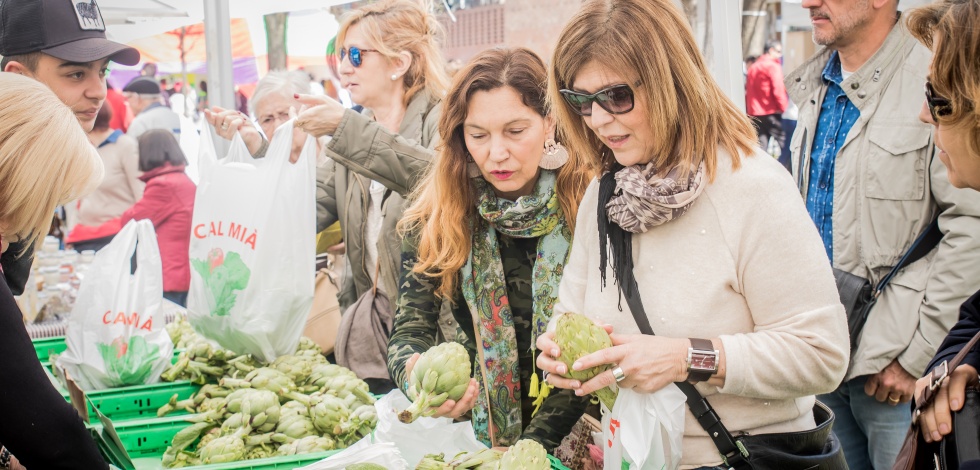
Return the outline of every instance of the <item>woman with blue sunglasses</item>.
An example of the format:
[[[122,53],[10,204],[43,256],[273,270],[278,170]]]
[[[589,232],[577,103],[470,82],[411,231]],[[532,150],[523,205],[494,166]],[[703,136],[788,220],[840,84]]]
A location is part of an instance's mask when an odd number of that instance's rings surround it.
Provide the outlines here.
[[[336,42],[341,58],[338,70],[342,84],[350,93],[353,102],[365,108],[358,113],[327,97],[296,95],[299,102],[308,107],[296,117],[296,126],[314,137],[332,136],[324,148],[328,161],[317,171],[317,231],[323,230],[338,220],[341,224],[351,276],[344,280],[339,297],[341,307],[345,310],[377,285],[377,292],[394,300],[398,290],[401,240],[395,227],[406,204],[405,199],[412,191],[429,165],[439,138],[438,127],[442,99],[448,87],[444,60],[438,45],[442,30],[437,18],[413,0],[383,0],[351,11],[342,20]],[[352,369],[370,384],[374,393],[385,393],[393,387],[380,354],[375,365],[351,364]],[[243,120],[232,113],[212,120],[216,128],[227,127],[225,138],[243,126]],[[447,312],[447,317],[439,322],[444,337],[455,337],[456,323]]]
[[[692,382],[733,435],[802,432],[828,422],[829,410],[815,407],[815,394],[831,391],[845,374],[849,349],[844,312],[820,239],[791,180],[779,164],[760,151],[751,122],[714,82],[683,14],[670,0],[589,0],[560,34],[550,67],[549,96],[571,153],[590,159],[601,175],[587,190],[579,210],[570,256],[559,288],[554,314],[581,312],[611,330],[612,347],[582,357],[572,364],[576,371],[607,364],[610,368],[588,381],[570,380],[553,332],[537,336],[538,366],[549,373],[548,383],[584,395],[612,385],[645,399],[676,382]],[[667,468],[721,468],[724,453],[735,468],[735,454],[715,446],[721,432],[708,433],[686,408],[681,457]],[[820,454],[828,442],[824,439],[804,451]]]

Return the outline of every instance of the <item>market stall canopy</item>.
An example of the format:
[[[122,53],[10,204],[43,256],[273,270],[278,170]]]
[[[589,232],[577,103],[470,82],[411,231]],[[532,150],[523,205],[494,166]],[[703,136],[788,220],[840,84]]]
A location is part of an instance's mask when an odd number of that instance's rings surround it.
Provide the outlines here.
[[[107,29],[107,34],[111,39],[125,43],[140,38],[157,35],[177,28],[202,22],[204,18],[204,0],[100,0],[99,4]],[[335,5],[350,3],[353,0],[287,0],[265,1],[239,1],[229,1],[230,18],[246,18],[273,13],[325,9]]]

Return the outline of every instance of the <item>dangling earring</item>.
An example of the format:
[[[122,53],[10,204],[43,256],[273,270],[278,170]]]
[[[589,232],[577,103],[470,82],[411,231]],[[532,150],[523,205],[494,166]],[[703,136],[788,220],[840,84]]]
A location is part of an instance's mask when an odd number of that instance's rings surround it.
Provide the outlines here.
[[[471,155],[467,154],[468,156],[467,170],[467,174],[469,178],[479,178],[483,177],[482,173],[479,167],[474,160]]]
[[[556,170],[562,167],[569,160],[569,155],[564,146],[553,139],[550,138],[545,141],[545,148],[541,159],[539,165],[540,168],[548,170]]]
[[[391,79],[393,81],[397,80],[398,79],[398,75],[396,74],[392,74]]]

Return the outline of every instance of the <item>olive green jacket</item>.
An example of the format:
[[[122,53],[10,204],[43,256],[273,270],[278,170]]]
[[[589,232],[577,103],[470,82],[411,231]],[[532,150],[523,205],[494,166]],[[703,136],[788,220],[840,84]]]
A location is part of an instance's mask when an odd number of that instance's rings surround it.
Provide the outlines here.
[[[398,133],[393,134],[374,121],[372,112],[366,111],[362,114],[347,110],[331,140],[325,148],[326,154],[331,160],[317,170],[317,232],[321,231],[337,221],[341,222],[347,257],[350,263],[350,272],[342,281],[339,297],[341,308],[345,309],[356,301],[359,296],[373,287],[372,279],[375,267],[368,266],[366,241],[367,213],[371,202],[369,189],[371,180],[379,181],[390,190],[382,205],[383,222],[377,248],[382,284],[393,290],[397,284],[400,262],[401,241],[396,226],[408,204],[410,193],[423,176],[434,155],[434,148],[439,140],[438,122],[441,111],[440,100],[425,92],[420,92],[409,102]],[[448,317],[440,323],[449,339],[455,336],[456,324]],[[398,292],[387,292],[392,302]]]

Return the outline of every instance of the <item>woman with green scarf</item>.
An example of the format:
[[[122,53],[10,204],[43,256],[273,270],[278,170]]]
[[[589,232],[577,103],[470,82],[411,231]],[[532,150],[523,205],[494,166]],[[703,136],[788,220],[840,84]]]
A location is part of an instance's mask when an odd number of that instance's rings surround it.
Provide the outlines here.
[[[448,302],[463,334],[458,340],[473,358],[473,381],[464,396],[430,411],[436,416],[459,418],[471,411],[477,437],[490,447],[506,447],[523,438],[534,439],[550,450],[557,446],[583,413],[588,401],[568,391],[549,391],[534,365],[534,346],[537,336],[546,330],[569,249],[578,204],[593,174],[575,155],[569,155],[555,139],[555,122],[545,108],[547,74],[542,60],[528,49],[493,49],[476,56],[459,74],[445,101],[439,129],[446,140],[399,226],[404,234],[401,278],[394,325],[388,348],[388,368],[395,383],[406,389],[408,375],[418,356],[434,345],[440,308]]]

